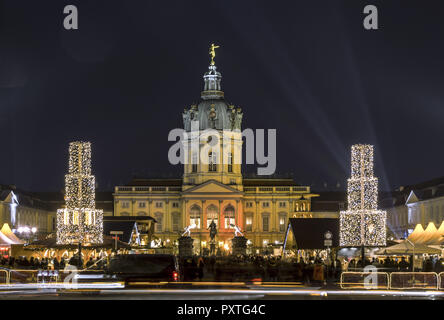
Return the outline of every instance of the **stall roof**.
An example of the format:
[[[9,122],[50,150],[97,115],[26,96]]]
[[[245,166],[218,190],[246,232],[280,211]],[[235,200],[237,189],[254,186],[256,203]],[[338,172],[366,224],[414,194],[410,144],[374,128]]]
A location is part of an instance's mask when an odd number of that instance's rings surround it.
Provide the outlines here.
[[[329,230],[332,234],[332,247],[339,247],[339,220],[334,218],[289,218],[289,226],[293,234],[298,249],[325,249],[324,239],[325,241],[325,234]]]
[[[413,245],[408,241],[404,241],[400,243],[389,247],[383,248],[377,251],[376,254],[381,255],[402,255],[406,254],[410,255],[414,253],[417,254],[441,254],[441,249],[432,248],[422,244],[417,243]]]
[[[104,235],[109,236],[114,236],[109,233],[112,231],[119,231],[123,232],[123,234],[118,236],[119,240],[120,240],[125,243],[130,243],[133,230],[136,230],[136,222],[134,221],[104,221],[103,224],[103,229]]]

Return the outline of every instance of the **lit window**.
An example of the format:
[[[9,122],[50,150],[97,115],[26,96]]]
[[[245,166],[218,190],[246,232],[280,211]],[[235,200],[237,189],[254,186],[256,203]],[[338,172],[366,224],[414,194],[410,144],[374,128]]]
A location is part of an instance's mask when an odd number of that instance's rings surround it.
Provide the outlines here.
[[[251,215],[247,216],[246,217],[246,231],[252,231],[252,223],[253,219]]]
[[[230,206],[227,206],[224,212],[225,222],[225,227],[226,229],[233,228],[232,224],[233,225],[235,225],[235,211],[233,206],[229,205]]]
[[[201,210],[199,206],[195,205],[191,208],[190,213],[190,224],[191,226],[195,225],[197,230],[201,228]]]
[[[279,220],[279,226],[280,232],[284,232],[285,230],[286,216],[284,215],[280,215]]]
[[[212,205],[208,207],[207,212],[207,228],[208,228],[213,220],[217,227],[218,225],[218,209],[216,206]]]

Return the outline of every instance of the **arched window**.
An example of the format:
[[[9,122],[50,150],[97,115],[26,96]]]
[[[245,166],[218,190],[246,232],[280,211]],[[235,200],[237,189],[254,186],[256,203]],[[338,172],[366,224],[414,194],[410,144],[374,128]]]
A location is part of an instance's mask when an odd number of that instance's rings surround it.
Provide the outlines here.
[[[201,228],[201,209],[199,206],[195,205],[193,205],[190,210],[190,226],[195,225],[196,227],[194,228],[199,229]]]
[[[229,205],[225,208],[224,212],[225,224],[225,229],[232,228],[234,227],[230,226],[235,224],[235,210],[233,206],[231,205]]]
[[[147,214],[145,212],[141,211],[137,213],[137,216],[147,216]]]
[[[123,216],[128,216],[131,215],[127,212],[121,212],[120,215]]]
[[[217,154],[214,152],[210,152],[209,155],[209,162],[208,160],[209,166],[209,172],[216,172],[217,170]]]
[[[207,209],[207,229],[213,220],[217,227],[218,225],[218,208],[214,205],[210,205]]]
[[[155,231],[158,232],[162,232],[163,230],[163,214],[159,212],[157,213],[155,213],[155,218],[157,222],[155,225]]]

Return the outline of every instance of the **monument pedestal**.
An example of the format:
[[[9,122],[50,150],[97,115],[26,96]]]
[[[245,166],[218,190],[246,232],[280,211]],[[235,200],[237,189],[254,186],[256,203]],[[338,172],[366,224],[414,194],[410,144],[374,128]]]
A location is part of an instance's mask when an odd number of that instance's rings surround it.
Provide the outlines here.
[[[240,237],[234,237],[232,240],[232,254],[235,255],[246,255],[247,243],[248,239],[243,236],[238,236]]]
[[[189,257],[193,256],[193,245],[194,239],[188,236],[183,236],[178,239],[179,258],[180,257]]]

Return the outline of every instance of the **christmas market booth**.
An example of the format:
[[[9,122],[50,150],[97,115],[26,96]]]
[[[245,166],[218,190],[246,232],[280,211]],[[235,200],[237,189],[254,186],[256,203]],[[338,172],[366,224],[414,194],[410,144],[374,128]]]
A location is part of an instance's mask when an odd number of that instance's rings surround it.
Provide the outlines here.
[[[17,237],[11,230],[8,224],[6,222],[1,229],[0,232],[0,257],[9,258],[7,257],[15,255],[15,252],[20,251],[23,246],[24,242]]]
[[[57,244],[55,235],[49,235],[46,239],[35,241],[27,245],[23,246],[23,252],[17,255],[25,256],[28,258],[32,257],[41,259],[42,258],[57,258],[59,261],[62,257],[66,260],[78,253],[79,248],[79,244]],[[109,256],[111,252],[116,250],[122,254],[127,254],[131,249],[130,245],[111,236],[103,236],[103,243],[99,244],[83,245],[81,247],[82,258],[85,262],[91,257],[100,257]]]
[[[297,256],[306,258],[320,256],[324,259],[328,258],[327,256],[329,249],[336,248],[339,246],[339,220],[334,218],[290,218],[284,242],[284,256],[291,253],[292,250]]]

